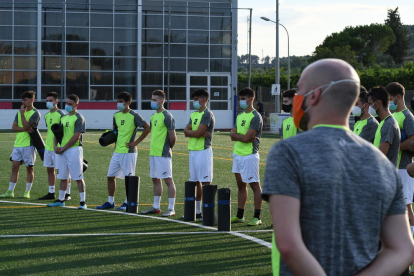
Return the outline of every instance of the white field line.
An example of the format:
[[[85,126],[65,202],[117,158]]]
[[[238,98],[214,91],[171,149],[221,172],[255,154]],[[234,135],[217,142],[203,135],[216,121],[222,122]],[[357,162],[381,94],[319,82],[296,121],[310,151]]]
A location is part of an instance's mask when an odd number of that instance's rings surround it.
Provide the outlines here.
[[[217,231],[217,228],[203,225],[185,221],[169,219],[169,218],[150,216],[132,213],[128,213],[116,211],[103,210],[97,209],[89,209],[89,208],[85,211],[90,211],[103,212],[107,213],[125,215],[141,217],[178,223],[201,228],[205,229],[214,230],[214,232],[194,232],[195,233],[225,233],[229,234],[249,240],[271,249],[272,247],[271,243],[248,235],[243,234],[243,232],[249,233],[260,232],[270,232],[273,230],[260,230],[256,231],[252,230],[248,231],[233,231],[227,232]],[[21,204],[42,206],[46,206],[48,204],[10,201],[0,200],[0,202],[4,203]],[[7,237],[24,236],[26,237],[35,236],[37,235],[1,235],[0,237]],[[59,208],[78,209],[76,207],[64,206],[66,207],[61,207]],[[171,233],[187,234],[192,232],[173,232]],[[56,234],[56,236],[62,236],[69,235],[71,234]],[[141,233],[131,233],[131,235],[144,235]],[[98,234],[78,234],[81,235],[100,235]],[[104,235],[111,235],[110,234],[101,234]],[[50,234],[51,237],[55,234]],[[172,232],[165,232],[169,234]],[[117,233],[113,233],[114,236]],[[79,211],[84,211],[83,209]],[[153,232],[152,234],[157,234]]]

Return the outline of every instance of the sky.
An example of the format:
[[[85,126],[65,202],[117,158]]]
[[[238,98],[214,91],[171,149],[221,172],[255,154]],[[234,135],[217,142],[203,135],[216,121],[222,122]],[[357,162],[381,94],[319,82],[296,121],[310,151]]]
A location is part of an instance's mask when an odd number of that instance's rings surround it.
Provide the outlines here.
[[[402,23],[406,25],[414,25],[414,0],[397,0],[393,1],[379,0],[370,0],[360,1],[350,0],[346,1],[318,0],[279,0],[279,21],[287,28],[290,38],[290,56],[296,56],[311,55],[315,48],[330,34],[341,31],[348,26],[368,25],[374,23],[383,24],[387,16],[387,10],[398,7]],[[238,0],[239,8],[253,8],[252,23],[252,54],[261,57],[265,56],[276,57],[276,36],[275,23],[259,19],[264,16],[276,22],[276,0]],[[239,10],[238,17],[238,55],[248,54],[248,22],[249,10]],[[279,26],[279,57],[288,57],[288,43],[286,31]]]

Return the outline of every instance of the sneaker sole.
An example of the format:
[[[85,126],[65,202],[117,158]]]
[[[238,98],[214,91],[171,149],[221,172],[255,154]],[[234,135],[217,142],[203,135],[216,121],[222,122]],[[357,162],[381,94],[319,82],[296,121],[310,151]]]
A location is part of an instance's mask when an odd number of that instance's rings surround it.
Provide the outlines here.
[[[173,215],[162,215],[162,217],[166,217],[175,216],[175,214],[171,214]]]

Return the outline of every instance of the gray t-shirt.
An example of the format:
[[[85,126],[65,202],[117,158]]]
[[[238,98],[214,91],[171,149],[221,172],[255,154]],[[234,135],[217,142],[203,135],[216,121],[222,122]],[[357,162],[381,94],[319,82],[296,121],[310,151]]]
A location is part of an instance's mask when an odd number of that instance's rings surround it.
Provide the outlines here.
[[[371,117],[367,119],[367,123],[363,128],[360,134],[358,135],[362,138],[372,143],[374,141],[375,135],[377,129],[379,124],[377,120],[373,117]]]
[[[388,142],[390,145],[389,149],[386,155],[387,157],[395,166],[397,169],[398,163],[400,144],[400,130],[397,122],[394,117],[390,115],[384,120],[382,127],[380,131],[381,136],[380,143],[383,143]],[[376,135],[378,134],[377,132]]]
[[[403,119],[403,121],[401,122],[395,117],[397,121],[401,131],[404,130],[407,138],[413,135],[414,135],[414,117],[411,112],[407,109],[404,110],[400,112],[403,114],[397,117]],[[409,150],[405,150],[401,152],[401,156],[400,160],[399,169],[406,169],[408,165],[412,163],[412,158],[411,154]]]
[[[262,195],[264,200],[268,200],[269,195],[275,194],[290,196],[300,200],[300,222],[302,237],[307,248],[321,265],[327,275],[337,275],[346,276],[355,274],[370,264],[378,253],[378,245],[381,226],[387,215],[405,214],[406,209],[403,197],[401,181],[393,164],[374,146],[350,131],[328,127],[318,127],[301,134],[279,142],[274,145],[268,155],[264,178],[264,182]],[[293,275],[281,259],[280,275]]]

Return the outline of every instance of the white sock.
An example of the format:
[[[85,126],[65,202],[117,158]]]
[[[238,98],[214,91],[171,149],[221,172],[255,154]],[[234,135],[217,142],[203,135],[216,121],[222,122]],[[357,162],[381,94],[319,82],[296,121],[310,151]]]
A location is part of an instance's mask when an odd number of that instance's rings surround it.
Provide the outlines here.
[[[55,193],[55,186],[49,186],[49,193]]]
[[[175,200],[175,198],[169,198],[169,205],[168,209],[170,210],[174,210]]]
[[[154,202],[153,207],[156,209],[160,209],[161,196],[154,196]]]
[[[411,230],[411,234],[413,235],[414,231],[414,226],[410,226]]]
[[[9,189],[10,191],[14,191],[16,184],[17,183],[10,182],[9,185]]]
[[[196,214],[200,214],[201,212],[201,201],[196,201]]]
[[[65,190],[59,190],[59,199],[60,201],[64,201],[65,200],[65,196],[66,192]]]
[[[30,191],[32,187],[32,185],[33,183],[26,182],[26,191]]]
[[[114,202],[114,196],[108,196],[108,202],[111,204],[115,203]]]
[[[71,183],[69,183],[66,191],[66,194],[70,194],[71,192]]]
[[[124,203],[128,203],[127,198],[126,198],[124,202]]]
[[[78,193],[80,194],[80,202],[85,202],[85,192]]]

